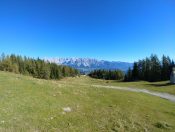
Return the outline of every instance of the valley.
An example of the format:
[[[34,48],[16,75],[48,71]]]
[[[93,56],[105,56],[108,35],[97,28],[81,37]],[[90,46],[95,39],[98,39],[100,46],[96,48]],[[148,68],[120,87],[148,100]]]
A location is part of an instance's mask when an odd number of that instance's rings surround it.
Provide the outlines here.
[[[112,61],[100,60],[88,58],[52,58],[48,59],[44,59],[47,60],[50,62],[56,63],[60,65],[64,65],[73,67],[73,68],[77,69],[83,74],[87,74],[94,70],[99,69],[111,70],[115,70],[119,69],[125,72],[127,71],[129,67],[132,67],[133,63],[117,61]]]

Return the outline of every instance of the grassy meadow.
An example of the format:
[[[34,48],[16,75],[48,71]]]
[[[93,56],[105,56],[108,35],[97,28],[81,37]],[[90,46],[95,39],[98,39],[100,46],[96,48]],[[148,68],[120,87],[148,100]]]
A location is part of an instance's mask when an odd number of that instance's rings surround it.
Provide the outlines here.
[[[102,82],[104,86],[105,85],[118,86],[123,87],[138,88],[150,90],[160,92],[164,92],[175,95],[175,85],[171,84],[170,85],[170,81],[152,82],[142,81],[131,82],[127,82],[115,81],[111,80],[109,81],[104,81]]]
[[[175,86],[169,85],[165,82],[156,83],[140,82],[125,83],[121,82],[99,80],[90,78],[85,76],[70,78],[65,78],[57,81],[37,79],[30,77],[12,73],[0,72],[0,131],[11,132],[51,132],[71,132],[83,131],[88,132],[96,131],[105,132],[109,131],[114,132],[165,132],[174,132],[175,128],[175,103],[161,98],[141,93],[101,88],[96,88],[92,86],[96,84],[103,85],[119,86],[130,87],[143,88],[175,94]],[[69,107],[69,110],[64,110]]]

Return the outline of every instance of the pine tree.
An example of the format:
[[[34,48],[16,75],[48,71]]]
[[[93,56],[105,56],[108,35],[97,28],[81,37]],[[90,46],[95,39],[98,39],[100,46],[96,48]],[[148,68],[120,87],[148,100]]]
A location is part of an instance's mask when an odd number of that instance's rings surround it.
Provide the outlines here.
[[[131,68],[129,68],[125,76],[125,79],[123,80],[128,81],[133,81],[132,75],[132,71]]]
[[[149,81],[153,81],[152,82],[156,81],[160,81],[161,79],[161,65],[159,60],[157,56],[155,55],[151,55],[150,59],[151,57],[151,75],[149,79]]]
[[[50,63],[45,61],[38,58],[38,59],[29,58],[25,57],[17,56],[13,54],[9,56],[7,55],[6,57],[3,53],[0,58],[0,70],[5,71],[6,71],[23,74],[28,75],[30,75],[37,78],[46,79],[60,79],[64,74],[65,78],[67,76],[74,76],[79,75],[79,71],[70,67],[66,66],[62,66],[58,65],[55,63]]]
[[[169,80],[170,79],[171,69],[171,62],[170,58],[163,55],[162,60],[162,64],[161,77],[162,80]]]
[[[99,79],[112,80],[122,80],[124,77],[124,73],[122,71],[118,70],[112,70],[114,71],[110,70],[96,70],[92,71],[89,75],[91,77]]]
[[[129,69],[129,70],[125,76],[125,80],[132,81],[137,80],[154,81],[169,80],[170,75],[173,65],[174,67],[174,62],[172,61],[171,63],[171,59],[167,56],[168,57],[164,56],[163,55],[162,60],[160,63],[160,61],[156,55],[151,55],[150,57],[139,61],[134,63],[132,73],[132,77],[130,78],[129,76],[131,75],[130,70],[132,69]]]
[[[138,80],[139,78],[139,71],[137,62],[134,62],[132,73],[132,79],[134,80]]]

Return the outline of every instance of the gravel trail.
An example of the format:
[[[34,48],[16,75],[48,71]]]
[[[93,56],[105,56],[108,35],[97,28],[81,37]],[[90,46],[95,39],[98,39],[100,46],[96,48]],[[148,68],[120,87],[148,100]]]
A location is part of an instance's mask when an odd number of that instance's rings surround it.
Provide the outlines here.
[[[170,93],[158,92],[152,91],[145,89],[132,88],[126,87],[111,86],[96,85],[92,85],[93,87],[100,88],[106,88],[113,89],[122,90],[136,92],[149,94],[155,96],[162,97],[160,98],[166,99],[170,101],[175,102],[175,95],[169,94]]]

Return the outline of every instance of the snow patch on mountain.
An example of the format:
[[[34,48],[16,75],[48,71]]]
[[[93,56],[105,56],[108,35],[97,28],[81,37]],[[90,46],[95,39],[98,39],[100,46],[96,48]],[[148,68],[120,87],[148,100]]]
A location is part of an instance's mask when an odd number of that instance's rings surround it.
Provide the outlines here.
[[[96,69],[101,69],[114,70],[119,69],[125,71],[130,67],[132,67],[133,64],[132,63],[117,61],[109,61],[101,60],[86,58],[51,58],[46,60],[48,60],[48,61],[56,63],[60,65],[65,65],[70,66],[74,68],[78,69],[82,72],[89,72]]]

